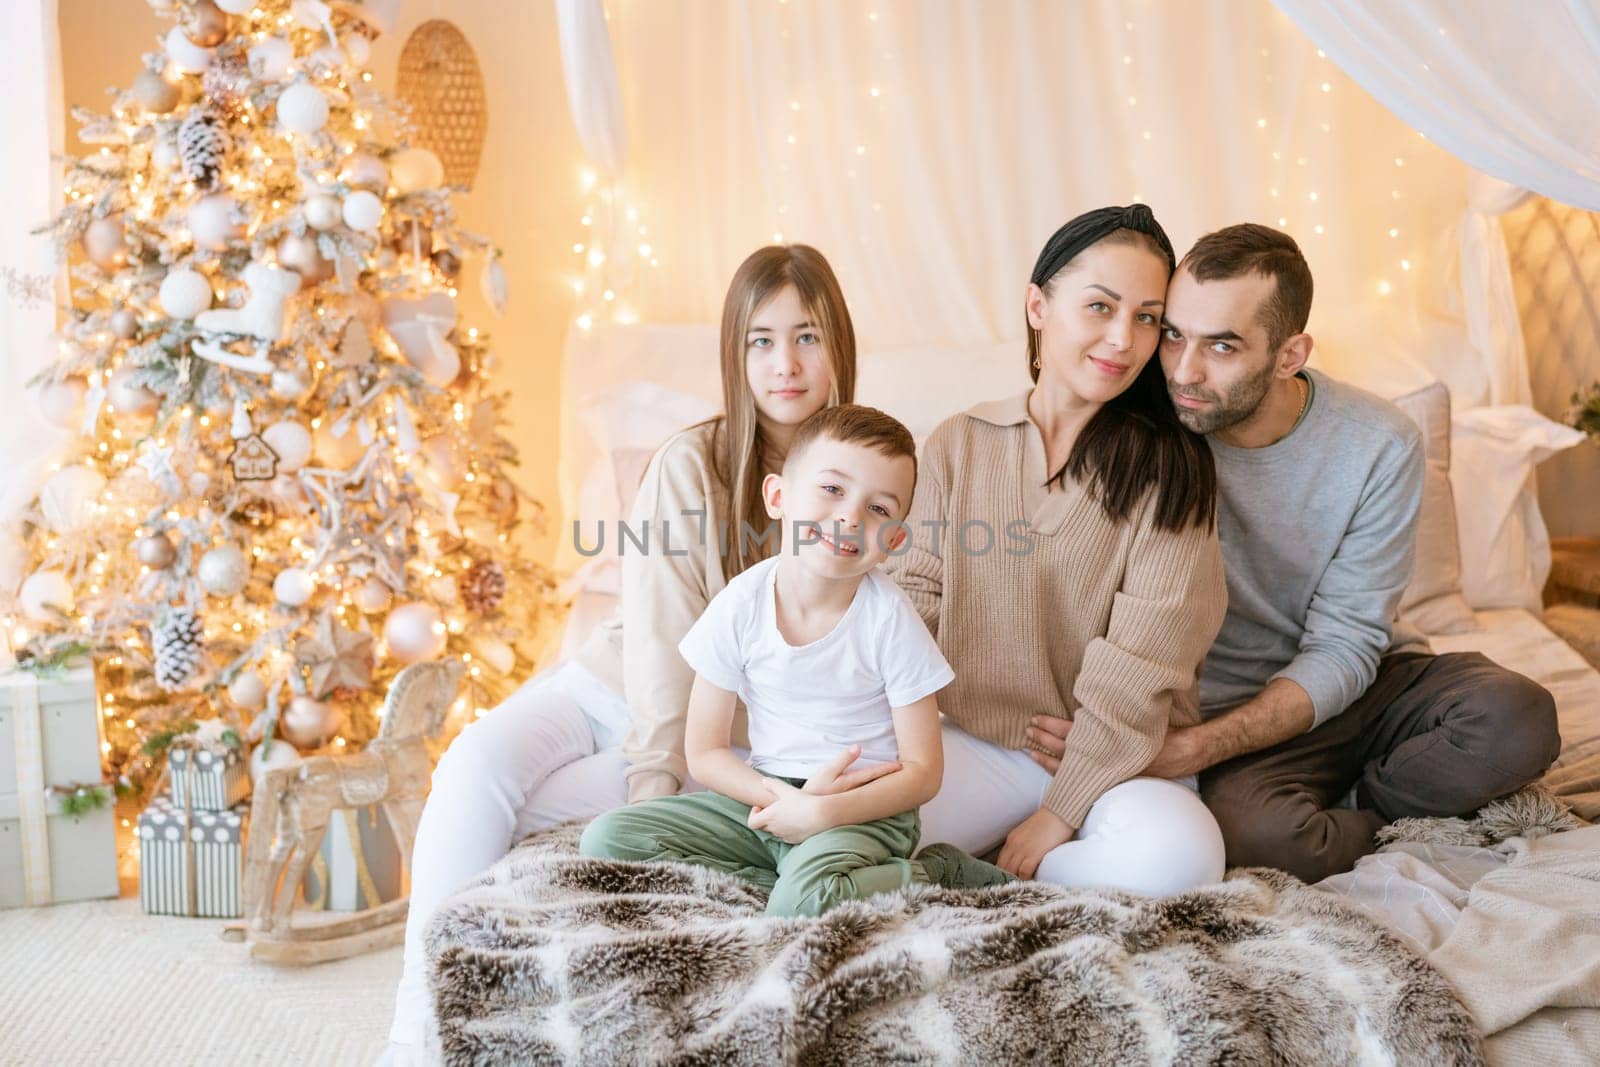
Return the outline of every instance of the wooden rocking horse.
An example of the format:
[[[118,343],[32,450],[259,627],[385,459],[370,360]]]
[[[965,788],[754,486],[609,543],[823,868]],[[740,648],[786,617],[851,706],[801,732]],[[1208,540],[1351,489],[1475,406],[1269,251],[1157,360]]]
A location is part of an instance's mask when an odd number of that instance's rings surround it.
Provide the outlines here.
[[[381,804],[390,822],[407,869],[432,770],[424,739],[437,733],[458,690],[465,666],[458,659],[414,664],[399,672],[386,697],[380,734],[361,752],[347,755],[313,755],[292,766],[269,770],[255,785],[244,885],[244,921],[226,932],[248,938],[252,956],[277,963],[308,964],[346,957],[403,942],[408,899],[387,902],[335,921],[297,926],[290,921],[295,896],[335,810]]]

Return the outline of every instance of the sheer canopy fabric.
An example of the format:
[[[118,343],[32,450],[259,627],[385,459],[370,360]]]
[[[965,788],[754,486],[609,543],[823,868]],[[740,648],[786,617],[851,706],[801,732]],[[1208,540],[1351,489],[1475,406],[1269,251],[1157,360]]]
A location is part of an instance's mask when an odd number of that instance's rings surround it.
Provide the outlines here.
[[[1451,384],[1488,398],[1488,363],[1467,352],[1464,321],[1427,326],[1420,279],[1456,270],[1455,248],[1441,261],[1437,242],[1466,211],[1469,170],[1363,92],[1268,0],[1077,0],[1070,4],[978,0],[785,3],[775,0],[699,4],[612,0],[607,6],[629,147],[629,163],[618,189],[638,211],[658,264],[622,296],[645,322],[715,322],[731,271],[754,247],[776,240],[811,242],[828,255],[840,277],[865,348],[1021,342],[1026,276],[1042,242],[1065,219],[1090,207],[1139,199],[1152,204],[1180,251],[1210,229],[1246,219],[1284,228],[1302,242],[1319,289],[1312,320],[1322,366],[1337,372],[1343,359],[1436,361]],[[1422,353],[1398,352],[1394,338],[1422,334],[1455,338]]]

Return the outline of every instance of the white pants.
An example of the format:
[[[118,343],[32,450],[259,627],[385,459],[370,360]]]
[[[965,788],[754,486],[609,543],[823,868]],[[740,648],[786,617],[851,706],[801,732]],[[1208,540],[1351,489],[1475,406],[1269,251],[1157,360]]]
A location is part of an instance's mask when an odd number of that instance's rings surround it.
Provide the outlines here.
[[[1226,868],[1221,830],[1192,783],[1137,777],[1109,789],[1093,804],[1075,838],[1045,854],[1035,875],[1038,880],[1064,886],[1123,889],[1158,896],[1220,881]],[[946,720],[942,730],[944,773],[940,793],[921,809],[923,844],[945,841],[977,856],[999,847],[1012,829],[1038,810],[1052,777],[1023,751],[1006,749],[973,736]]]
[[[483,718],[468,726],[452,743],[435,770],[411,859],[411,889],[403,965],[390,1037],[394,1043],[421,1047],[431,1022],[432,1002],[428,991],[423,938],[429,920],[441,902],[508,853],[512,843],[537,830],[618,807],[626,802],[625,761],[618,747],[630,724],[627,705],[583,668],[569,661],[533,678]]]

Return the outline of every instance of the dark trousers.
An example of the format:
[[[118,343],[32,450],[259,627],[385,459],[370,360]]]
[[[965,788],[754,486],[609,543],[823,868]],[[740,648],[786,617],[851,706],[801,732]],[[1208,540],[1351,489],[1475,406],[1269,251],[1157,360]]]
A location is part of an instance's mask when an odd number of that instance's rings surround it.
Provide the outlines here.
[[[1277,866],[1310,883],[1350,869],[1358,858],[1374,850],[1376,830],[1403,816],[1461,816],[1540,777],[1559,754],[1560,744],[1553,698],[1540,685],[1475,653],[1444,654],[1400,653],[1384,657],[1371,687],[1344,712],[1304,735],[1211,768],[1200,775],[1201,795],[1221,825],[1230,866]],[[1355,786],[1356,808],[1340,806]]]

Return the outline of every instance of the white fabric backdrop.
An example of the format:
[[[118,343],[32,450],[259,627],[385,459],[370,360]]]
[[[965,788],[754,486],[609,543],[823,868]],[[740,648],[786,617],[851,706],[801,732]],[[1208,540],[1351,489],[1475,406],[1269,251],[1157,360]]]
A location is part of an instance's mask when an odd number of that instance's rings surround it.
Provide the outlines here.
[[[743,255],[777,235],[818,245],[838,270],[866,347],[979,344],[1021,337],[1021,293],[1038,248],[1057,224],[1086,207],[1141,198],[1154,206],[1180,250],[1207,229],[1246,219],[1282,226],[1302,241],[1319,284],[1312,330],[1325,342],[1318,361],[1337,373],[1343,361],[1425,364],[1468,404],[1487,401],[1489,370],[1466,351],[1465,324],[1418,313],[1418,278],[1455,267],[1429,253],[1467,206],[1468,169],[1410,129],[1344,76],[1269,0],[1081,0],[1072,4],[967,0],[791,3],[769,0],[701,4],[614,0],[608,6],[629,140],[628,196],[659,262],[626,298],[646,322],[715,322],[726,281]]]
[[[53,357],[48,338],[54,328],[59,292],[50,241],[28,232],[53,217],[59,193],[58,175],[50,154],[61,151],[63,114],[56,0],[12,0],[0,6],[0,39],[8,43],[0,67],[0,189],[0,333],[0,397],[4,397],[5,415],[0,420],[0,596],[12,592],[20,578],[13,517],[30,500],[57,433],[45,423],[31,393],[24,393],[24,382]]]

